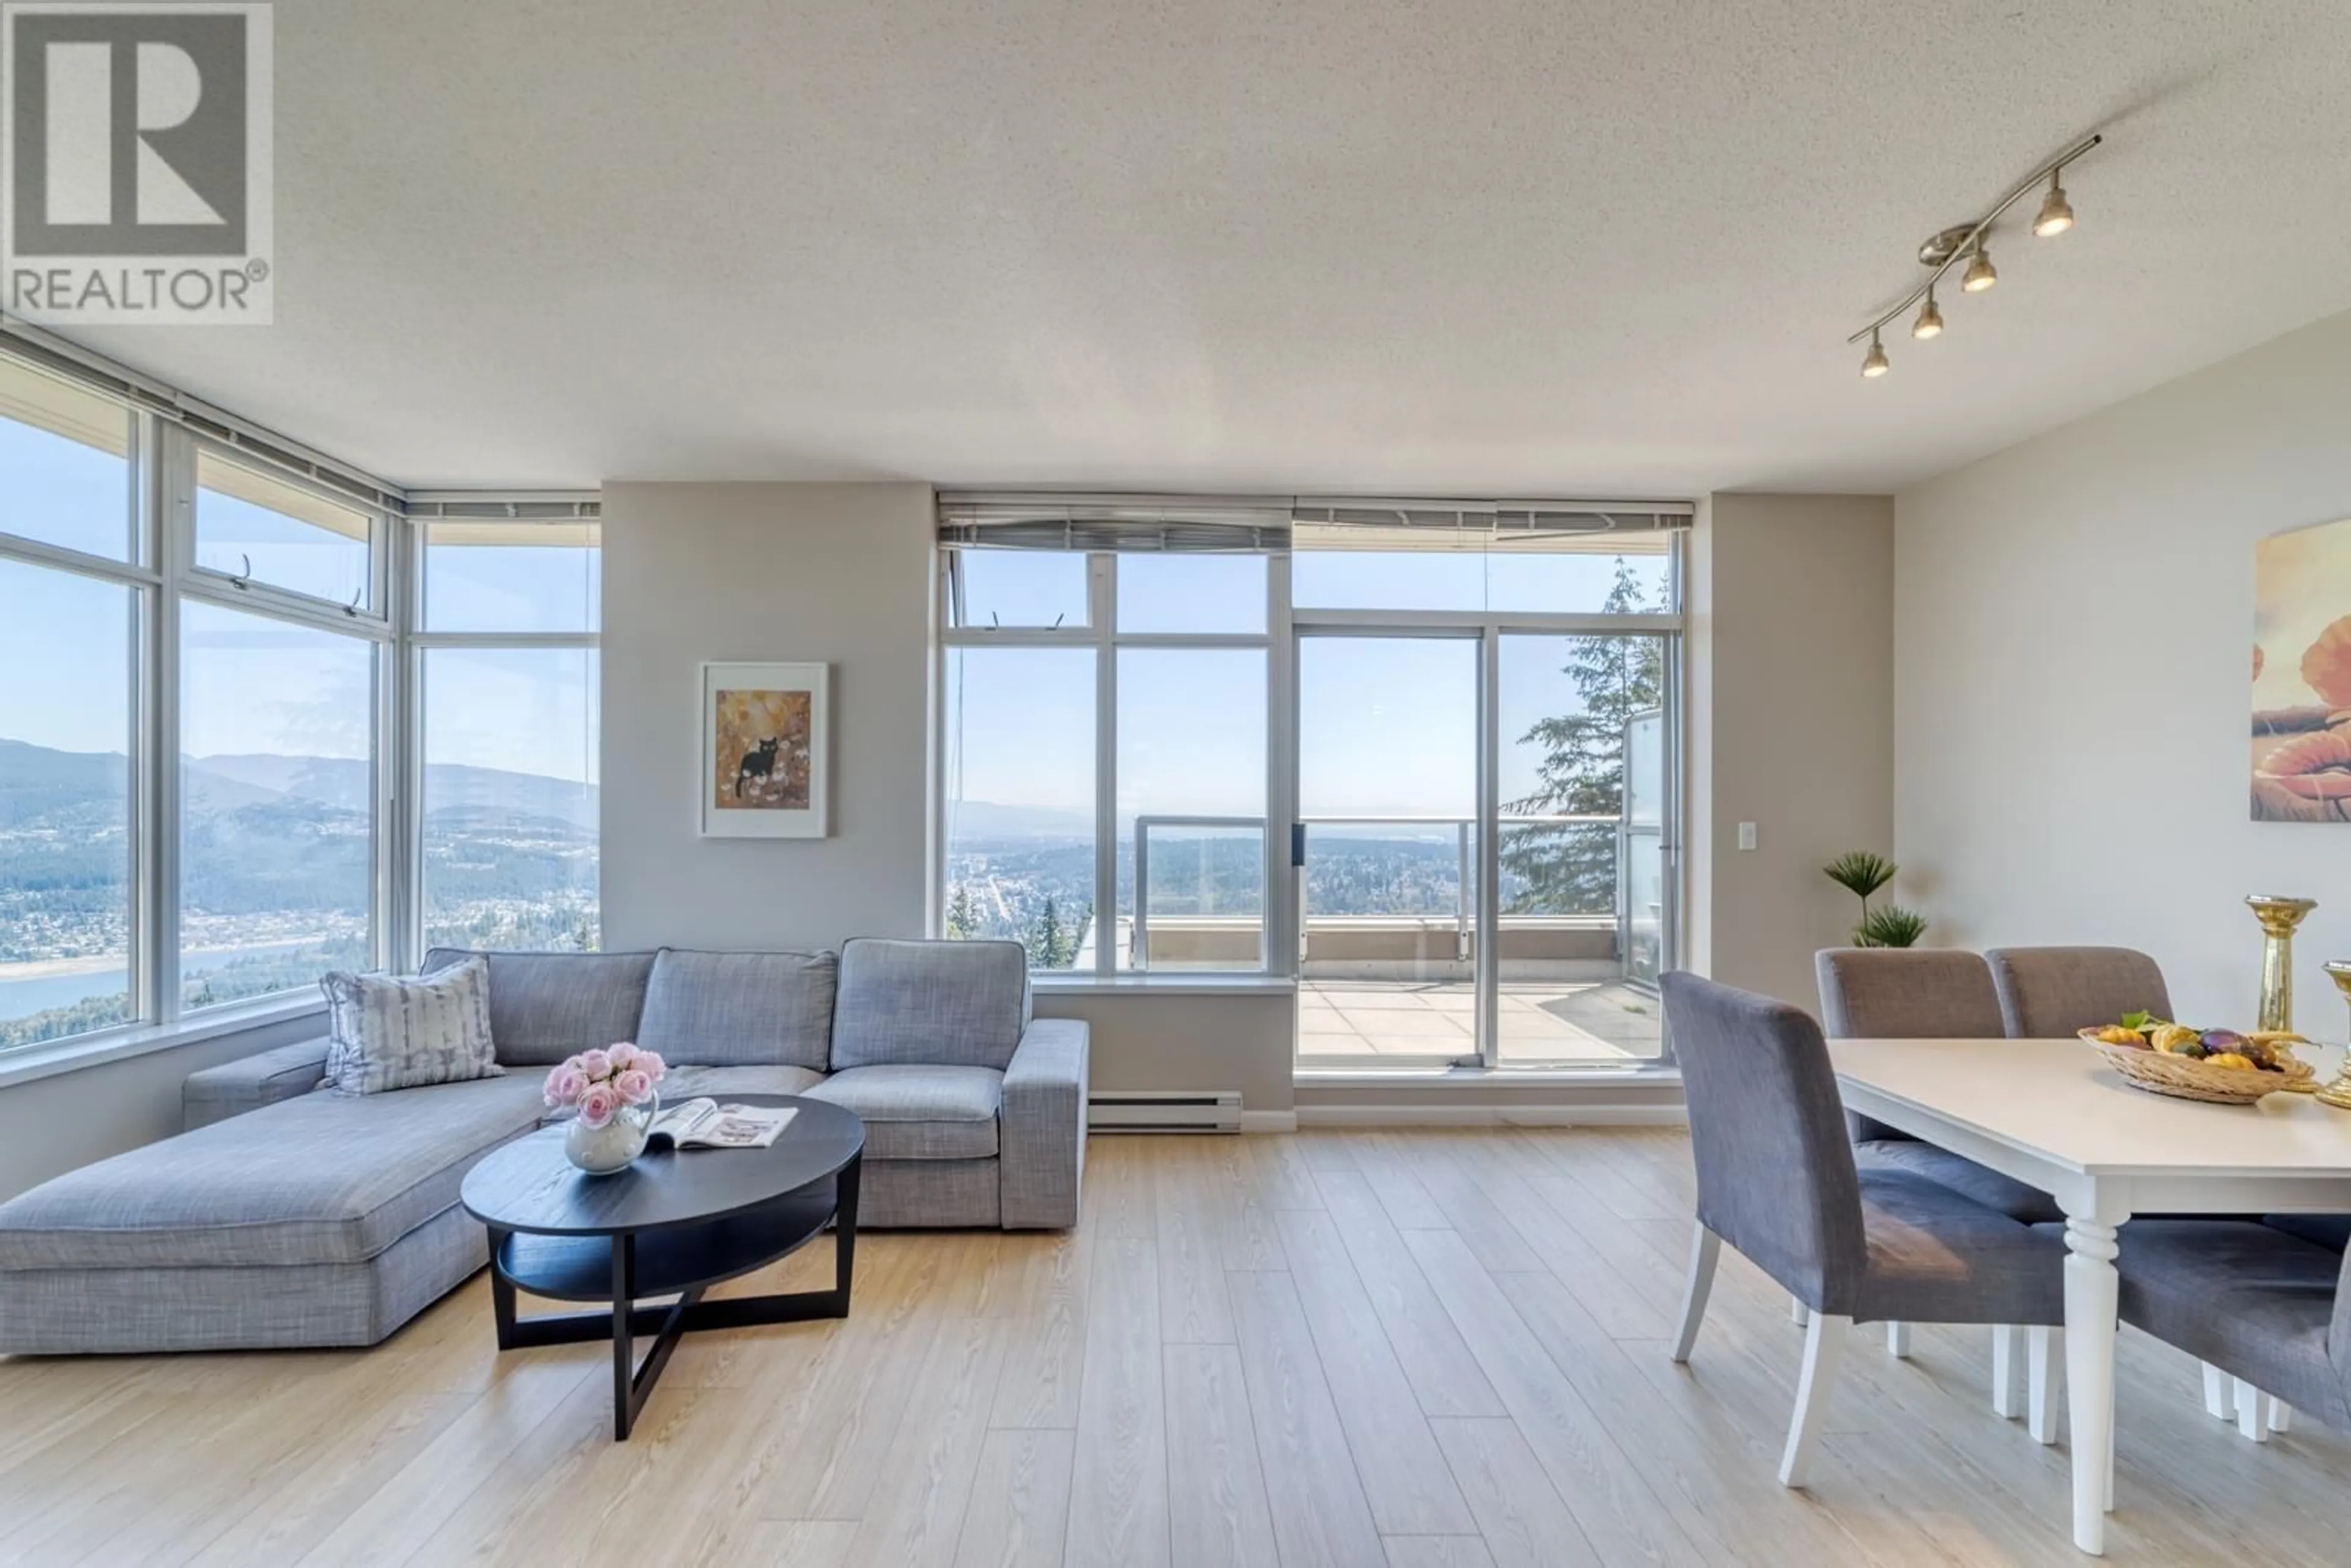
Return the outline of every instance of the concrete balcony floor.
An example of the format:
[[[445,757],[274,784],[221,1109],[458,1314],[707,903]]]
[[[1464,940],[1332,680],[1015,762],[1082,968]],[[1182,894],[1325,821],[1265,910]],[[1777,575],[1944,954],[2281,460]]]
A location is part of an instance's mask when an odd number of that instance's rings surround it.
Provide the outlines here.
[[[1301,1066],[1338,1065],[1338,1059],[1457,1057],[1473,1052],[1475,989],[1471,982],[1308,979],[1299,986],[1299,1054]],[[1653,1060],[1659,1055],[1659,1016],[1656,999],[1622,981],[1504,982],[1500,988],[1499,1059],[1503,1065],[1614,1062]]]

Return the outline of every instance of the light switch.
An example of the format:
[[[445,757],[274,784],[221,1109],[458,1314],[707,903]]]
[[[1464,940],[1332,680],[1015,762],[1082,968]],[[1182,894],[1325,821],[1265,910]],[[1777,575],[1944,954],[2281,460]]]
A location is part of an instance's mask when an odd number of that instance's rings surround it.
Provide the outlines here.
[[[1758,848],[1757,824],[1750,821],[1738,823],[1738,849],[1743,852],[1751,852]]]

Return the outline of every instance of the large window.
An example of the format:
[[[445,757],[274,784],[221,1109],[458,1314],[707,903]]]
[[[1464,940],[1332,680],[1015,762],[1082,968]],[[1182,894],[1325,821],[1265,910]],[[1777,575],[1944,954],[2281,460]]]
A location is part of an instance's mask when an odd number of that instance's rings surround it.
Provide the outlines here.
[[[276,455],[246,432],[230,444],[115,398],[99,381],[0,356],[0,1051],[179,1020],[204,1010],[277,998],[314,1000],[324,970],[413,965],[424,942],[574,949],[596,945],[599,542],[592,505],[559,497],[432,499],[430,519],[409,520],[398,497],[318,458]]]
[[[13,559],[0,559],[0,1049],[121,1024],[136,1016],[131,957],[136,808],[132,769],[137,743],[134,704],[141,593],[133,586]]]
[[[435,647],[423,652],[422,891],[425,945],[439,946],[590,950],[599,945],[598,653],[592,649]]]
[[[593,949],[599,943],[599,627],[601,623],[601,538],[594,523],[439,520],[423,525],[419,647],[420,793],[418,876],[424,946],[571,950]]]
[[[183,1007],[191,1010],[309,986],[328,968],[371,968],[376,961],[376,646],[371,640],[191,601],[182,607],[179,966]]]
[[[1089,648],[956,647],[947,651],[944,693],[947,736],[944,798],[948,889],[944,925],[948,936],[1021,940],[1039,968],[1067,969],[1091,955],[1096,891],[1096,657]]]
[[[942,810],[946,860],[942,927],[952,937],[1011,937],[1026,945],[1032,968],[1096,974],[1263,971],[1271,959],[1267,912],[1273,905],[1268,805],[1273,574],[1266,553],[1155,554],[1112,548],[1079,550],[981,548],[946,552]]]

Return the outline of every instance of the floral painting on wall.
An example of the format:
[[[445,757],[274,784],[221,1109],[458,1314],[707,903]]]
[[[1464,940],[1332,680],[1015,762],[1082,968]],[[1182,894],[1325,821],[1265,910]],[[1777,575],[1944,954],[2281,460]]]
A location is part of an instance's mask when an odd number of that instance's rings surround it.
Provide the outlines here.
[[[821,664],[710,664],[702,666],[702,771],[700,830],[705,836],[820,837],[826,833],[825,790],[827,766],[826,665]]]
[[[2351,821],[2351,517],[2271,536],[2256,544],[2256,615],[2252,661],[2252,681],[2251,811],[2253,821]]]

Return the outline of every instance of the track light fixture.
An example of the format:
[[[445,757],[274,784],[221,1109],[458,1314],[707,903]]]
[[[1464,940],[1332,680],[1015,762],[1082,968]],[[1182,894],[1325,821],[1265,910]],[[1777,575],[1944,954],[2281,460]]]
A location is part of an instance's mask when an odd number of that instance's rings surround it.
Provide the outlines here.
[[[1981,293],[1992,287],[1999,279],[1980,235],[1973,248],[1972,259],[1963,277],[1961,288],[1968,293]]]
[[[1936,287],[1950,269],[1966,262],[1959,287],[1966,294],[1982,294],[1998,283],[1999,276],[1989,254],[1989,238],[1996,222],[2046,179],[2048,190],[2032,226],[2035,235],[2047,238],[2072,229],[2075,217],[2061,179],[2067,165],[2103,143],[2103,134],[2093,133],[2051,160],[2011,190],[1980,219],[1941,229],[1918,246],[1917,258],[1929,271],[1924,282],[1847,338],[1849,343],[1869,342],[1861,373],[1874,379],[1891,369],[1882,345],[1881,329],[1916,305],[1921,307],[1911,329],[1913,337],[1923,341],[1941,335],[1946,325],[1936,298]]]
[[[1937,303],[1932,287],[1927,292],[1924,304],[1912,328],[1912,336],[1918,340],[1931,340],[1940,335],[1944,329],[1944,321]]]
[[[2063,165],[2052,172],[2049,192],[2033,223],[2032,232],[2038,237],[2051,237],[2064,232],[2074,226],[2074,215],[2062,184]]]
[[[1861,373],[1865,378],[1874,379],[1885,375],[1890,369],[1890,362],[1884,350],[1876,329],[1872,329],[1870,347],[1862,365]]]

